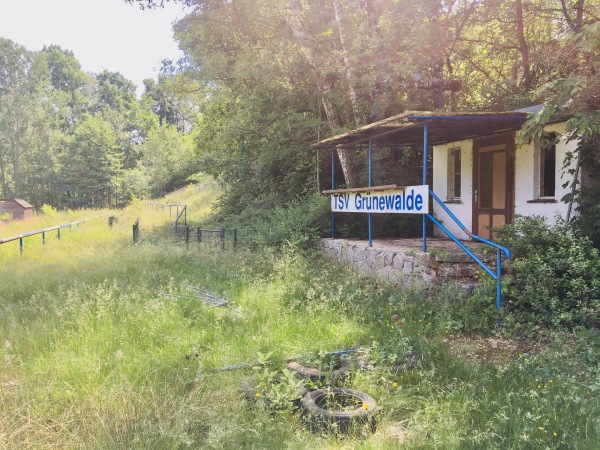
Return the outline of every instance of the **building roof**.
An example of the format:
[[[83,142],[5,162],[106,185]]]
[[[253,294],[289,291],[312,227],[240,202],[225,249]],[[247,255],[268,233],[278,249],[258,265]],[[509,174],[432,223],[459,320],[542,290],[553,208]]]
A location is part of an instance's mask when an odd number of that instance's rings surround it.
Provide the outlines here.
[[[356,129],[318,142],[312,145],[316,149],[341,147],[346,148],[359,148],[366,147],[371,139],[373,144],[380,146],[406,146],[423,144],[423,128],[426,123],[428,127],[428,144],[436,145],[490,135],[508,131],[519,130],[526,120],[542,106],[538,106],[515,111],[501,112],[481,112],[477,113],[449,112],[407,111],[403,113]]]
[[[14,201],[25,209],[34,209],[32,208],[34,207],[24,200],[20,199],[0,199],[0,202],[5,201]]]

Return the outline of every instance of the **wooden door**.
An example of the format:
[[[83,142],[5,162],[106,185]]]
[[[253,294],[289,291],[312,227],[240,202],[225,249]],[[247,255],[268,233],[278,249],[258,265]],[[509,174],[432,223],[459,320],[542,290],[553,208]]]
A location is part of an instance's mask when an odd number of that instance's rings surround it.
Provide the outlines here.
[[[487,239],[492,239],[491,228],[497,227],[512,222],[514,212],[514,133],[507,133],[501,135],[483,138],[474,140],[473,157],[474,180],[473,185],[473,233]]]

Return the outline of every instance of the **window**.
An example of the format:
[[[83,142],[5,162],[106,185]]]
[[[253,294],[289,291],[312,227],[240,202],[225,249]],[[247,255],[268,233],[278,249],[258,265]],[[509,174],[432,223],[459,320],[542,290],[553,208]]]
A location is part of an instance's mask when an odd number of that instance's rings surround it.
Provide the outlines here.
[[[539,198],[553,198],[555,194],[556,155],[556,136],[553,132],[545,145],[540,145],[539,158]]]
[[[450,201],[460,200],[461,196],[461,148],[450,148],[448,155],[448,187],[447,200]]]

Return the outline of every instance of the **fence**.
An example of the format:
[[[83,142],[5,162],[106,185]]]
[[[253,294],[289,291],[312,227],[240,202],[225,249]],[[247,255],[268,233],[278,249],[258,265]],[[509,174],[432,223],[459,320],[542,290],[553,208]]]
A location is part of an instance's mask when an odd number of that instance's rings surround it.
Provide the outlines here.
[[[211,182],[209,183],[198,183],[193,185],[194,187],[194,191],[197,192],[211,190],[217,189],[219,185],[218,184],[217,182]]]
[[[170,217],[173,215],[173,210],[175,211],[175,215],[177,218],[180,214],[180,209],[187,206],[184,204],[166,204],[154,202],[146,202],[146,208],[152,208],[156,211],[160,210],[165,211],[165,208],[168,208]]]
[[[156,238],[164,239],[171,235],[172,242],[183,242],[187,245],[193,243],[205,246],[224,249],[229,248],[233,249],[243,247],[252,248],[258,246],[257,237],[257,231],[253,229],[222,228],[220,229],[208,229],[200,227],[186,226],[177,226],[173,237],[173,229],[169,226],[155,228],[156,233],[151,234]],[[138,241],[141,235],[139,221],[133,226],[133,235],[134,243]]]
[[[23,256],[23,239],[36,235],[42,234],[42,245],[44,245],[46,240],[46,233],[52,231],[57,230],[57,239],[61,240],[61,229],[69,227],[70,231],[73,225],[78,226],[80,224],[96,218],[103,217],[107,216],[109,213],[105,214],[84,219],[65,224],[55,226],[24,233],[22,234],[12,236],[5,238],[0,238],[0,244],[4,244],[13,241],[19,240],[20,255]],[[109,225],[112,224],[112,219],[111,221],[109,217]]]

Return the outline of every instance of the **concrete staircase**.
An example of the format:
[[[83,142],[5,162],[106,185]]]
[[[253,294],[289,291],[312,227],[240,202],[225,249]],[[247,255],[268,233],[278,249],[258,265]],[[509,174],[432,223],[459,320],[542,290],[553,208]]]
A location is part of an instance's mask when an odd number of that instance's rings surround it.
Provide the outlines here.
[[[456,284],[470,293],[475,288],[483,284],[483,281],[489,279],[489,276],[480,265],[475,262],[470,256],[457,247],[456,249],[432,250],[432,263],[434,267],[439,281],[444,282],[450,282]],[[483,247],[471,249],[473,253],[493,271],[496,272],[496,253],[487,251]]]

